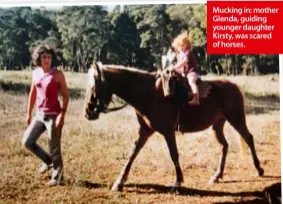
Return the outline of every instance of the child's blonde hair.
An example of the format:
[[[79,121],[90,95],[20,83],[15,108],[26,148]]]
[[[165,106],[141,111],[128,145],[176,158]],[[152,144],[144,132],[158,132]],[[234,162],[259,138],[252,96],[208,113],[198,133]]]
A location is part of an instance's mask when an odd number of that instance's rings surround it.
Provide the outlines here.
[[[191,43],[188,37],[188,35],[187,31],[184,31],[175,38],[172,43],[172,47],[176,50],[180,47],[184,45],[188,46],[187,47],[187,49],[191,49]]]

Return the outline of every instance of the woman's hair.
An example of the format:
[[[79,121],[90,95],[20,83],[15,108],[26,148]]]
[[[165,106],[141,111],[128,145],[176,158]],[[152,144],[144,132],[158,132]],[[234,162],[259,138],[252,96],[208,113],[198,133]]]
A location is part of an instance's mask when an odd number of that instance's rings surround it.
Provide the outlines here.
[[[50,54],[51,56],[52,61],[51,62],[51,67],[55,67],[58,66],[59,62],[55,53],[54,49],[47,45],[38,45],[38,46],[34,48],[32,55],[32,61],[35,66],[41,66],[41,60],[40,58],[42,54]]]
[[[185,45],[186,45],[188,49],[191,49],[191,43],[188,37],[187,31],[183,32],[176,37],[173,41],[172,43],[172,47],[176,50],[178,49],[178,47]]]

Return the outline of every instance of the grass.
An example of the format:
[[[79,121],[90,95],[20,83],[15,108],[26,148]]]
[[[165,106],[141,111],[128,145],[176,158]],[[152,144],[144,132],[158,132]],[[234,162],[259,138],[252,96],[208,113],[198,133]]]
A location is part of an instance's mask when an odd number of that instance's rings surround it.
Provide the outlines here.
[[[205,76],[206,79],[224,78],[235,82],[241,87],[246,96],[247,114],[247,124],[254,137],[257,152],[266,176],[261,178],[257,176],[249,153],[242,158],[238,146],[238,135],[230,125],[226,124],[224,130],[229,146],[224,178],[221,183],[208,186],[207,182],[216,170],[220,148],[212,136],[211,129],[198,133],[182,135],[178,134],[177,141],[180,158],[180,162],[184,175],[185,181],[178,195],[170,193],[170,186],[175,182],[175,171],[169,155],[168,149],[162,136],[156,133],[149,140],[135,161],[132,168],[123,192],[111,192],[109,188],[115,180],[125,162],[137,136],[138,125],[134,111],[130,106],[122,110],[102,115],[99,120],[92,122],[86,120],[82,114],[82,109],[86,76],[85,74],[66,73],[66,77],[72,96],[68,113],[63,131],[62,148],[65,167],[65,185],[49,188],[45,186],[51,174],[38,175],[37,170],[41,162],[21,146],[21,139],[26,127],[25,118],[30,77],[30,72],[0,72],[0,84],[3,89],[0,93],[0,112],[1,116],[0,125],[0,203],[122,203],[233,203],[266,203],[264,199],[256,195],[256,191],[261,191],[266,187],[281,180],[280,157],[279,76],[274,75],[274,81],[269,80],[271,76],[249,77],[227,77]],[[47,137],[45,133],[39,140],[40,144],[47,148]]]

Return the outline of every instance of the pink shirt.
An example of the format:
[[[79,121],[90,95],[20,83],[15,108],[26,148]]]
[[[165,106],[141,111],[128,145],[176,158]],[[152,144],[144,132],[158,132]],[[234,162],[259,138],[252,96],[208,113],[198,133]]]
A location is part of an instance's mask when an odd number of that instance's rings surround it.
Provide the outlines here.
[[[179,63],[185,59],[189,60],[188,59],[189,50],[185,51],[187,52],[179,52],[178,59],[177,63]],[[188,68],[188,65],[187,64],[183,66],[178,69],[178,72],[181,74],[185,73]]]
[[[191,72],[195,72],[198,73],[198,71],[196,65],[196,60],[193,54],[190,50],[188,50],[184,52],[180,52],[178,58],[178,62],[176,63],[178,63],[184,60],[185,59],[189,60],[188,61],[188,64],[184,65],[183,67],[178,69],[178,72],[182,74],[186,75]]]
[[[59,91],[60,90],[59,85],[55,78],[55,73],[56,69],[54,68],[49,72],[48,73],[44,73],[42,69],[43,68],[37,67],[33,72],[33,81],[36,87],[37,95],[37,105],[38,111],[44,112],[45,114],[50,115],[57,115],[60,113],[61,109],[60,103],[58,99]]]

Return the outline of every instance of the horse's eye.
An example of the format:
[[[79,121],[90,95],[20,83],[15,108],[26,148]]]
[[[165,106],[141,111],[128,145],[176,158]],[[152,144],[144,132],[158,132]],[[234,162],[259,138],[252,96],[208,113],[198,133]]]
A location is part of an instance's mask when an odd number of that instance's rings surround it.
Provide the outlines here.
[[[169,76],[170,72],[169,70],[168,70],[166,70],[166,74],[168,74]]]

